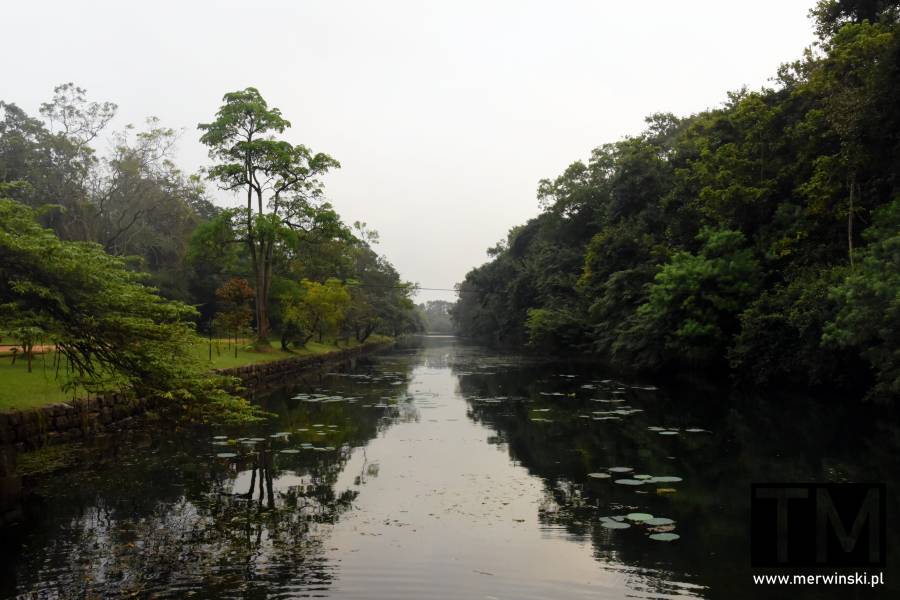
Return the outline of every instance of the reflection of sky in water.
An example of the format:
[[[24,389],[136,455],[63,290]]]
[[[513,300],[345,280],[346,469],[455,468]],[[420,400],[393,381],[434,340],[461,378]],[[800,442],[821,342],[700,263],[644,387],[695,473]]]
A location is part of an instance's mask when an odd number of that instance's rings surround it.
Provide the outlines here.
[[[338,596],[391,598],[410,597],[475,597],[518,598],[541,597],[619,597],[626,586],[638,597],[651,588],[643,579],[655,577],[652,570],[618,567],[614,559],[604,560],[611,569],[599,568],[589,541],[572,536],[564,527],[536,520],[546,502],[545,484],[521,466],[511,463],[506,449],[489,444],[492,432],[469,418],[469,406],[460,395],[458,378],[447,370],[460,359],[450,342],[424,350],[407,388],[420,415],[417,423],[398,423],[366,446],[364,453],[357,449],[338,481],[337,488],[349,485],[366,462],[379,464],[378,478],[368,478],[352,512],[344,514],[331,536],[329,555],[342,563],[332,591]],[[469,369],[481,372],[521,364],[474,354],[465,357]],[[688,585],[668,583],[670,590],[688,591]]]
[[[625,385],[583,367],[555,367],[532,359],[504,356],[436,337],[420,347],[360,362],[353,371],[310,375],[262,400],[278,421],[257,429],[192,433],[135,432],[84,455],[85,467],[45,481],[37,491],[46,499],[32,525],[17,542],[4,541],[0,551],[10,575],[1,579],[0,596],[42,589],[72,595],[163,592],[197,597],[482,598],[759,597],[748,581],[746,494],[750,481],[815,479],[827,476],[879,480],[897,460],[896,443],[873,443],[877,460],[866,460],[852,443],[825,453],[823,444],[851,425],[822,408],[799,436],[760,436],[759,405],[744,410],[691,392],[690,402],[647,385]],[[681,535],[671,543],[650,540],[653,532]]]

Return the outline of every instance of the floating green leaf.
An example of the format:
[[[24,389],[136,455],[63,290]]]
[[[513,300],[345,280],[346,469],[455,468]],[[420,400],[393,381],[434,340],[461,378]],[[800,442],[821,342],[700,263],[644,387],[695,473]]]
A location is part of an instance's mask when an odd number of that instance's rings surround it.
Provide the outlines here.
[[[646,522],[648,519],[652,519],[653,515],[646,513],[641,513],[637,512],[635,513],[630,513],[626,515],[627,519],[634,521]]]

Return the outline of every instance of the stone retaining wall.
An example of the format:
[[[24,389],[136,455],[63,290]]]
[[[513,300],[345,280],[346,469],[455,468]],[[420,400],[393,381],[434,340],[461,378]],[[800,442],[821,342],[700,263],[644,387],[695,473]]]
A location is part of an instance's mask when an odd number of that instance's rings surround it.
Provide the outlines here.
[[[12,445],[20,450],[33,448],[52,443],[76,440],[96,433],[118,424],[155,406],[155,399],[134,398],[124,394],[112,394],[95,398],[73,400],[68,403],[55,403],[32,409],[4,411],[0,412],[0,446]]]
[[[246,387],[253,389],[264,388],[282,383],[285,377],[290,375],[319,369],[325,366],[350,361],[360,356],[391,347],[393,343],[384,343],[361,346],[324,354],[303,356],[227,369],[217,370],[220,374],[233,376],[239,378]]]

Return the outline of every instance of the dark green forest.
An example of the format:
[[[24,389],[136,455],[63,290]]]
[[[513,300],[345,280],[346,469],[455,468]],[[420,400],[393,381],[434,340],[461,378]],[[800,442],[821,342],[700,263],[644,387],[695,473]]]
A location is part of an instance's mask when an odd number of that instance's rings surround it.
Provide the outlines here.
[[[875,0],[823,0],[810,13],[817,38],[800,59],[781,66],[767,88],[729,93],[723,105],[684,118],[671,114],[652,114],[643,133],[595,148],[587,161],[575,161],[557,178],[541,180],[537,189],[541,212],[489,250],[490,261],[470,271],[459,287],[460,299],[453,312],[458,331],[465,336],[501,346],[530,347],[543,352],[591,354],[612,365],[637,371],[729,373],[742,384],[824,387],[884,401],[900,395],[900,51],[900,3]]]

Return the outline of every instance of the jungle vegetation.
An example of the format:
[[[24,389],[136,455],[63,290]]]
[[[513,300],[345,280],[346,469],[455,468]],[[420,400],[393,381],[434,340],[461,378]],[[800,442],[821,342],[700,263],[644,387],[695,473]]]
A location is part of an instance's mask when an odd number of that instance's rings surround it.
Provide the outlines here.
[[[453,313],[460,334],[500,345],[538,348],[543,351],[591,353],[614,365],[645,371],[729,372],[744,383],[824,386],[886,400],[900,394],[900,2],[875,0],[821,0],[810,13],[818,39],[799,60],[781,66],[768,88],[732,92],[721,106],[686,117],[652,114],[643,133],[595,148],[588,161],[575,161],[559,177],[542,180],[537,188],[541,212],[489,250],[490,261],[470,271],[459,286],[460,299]]]

